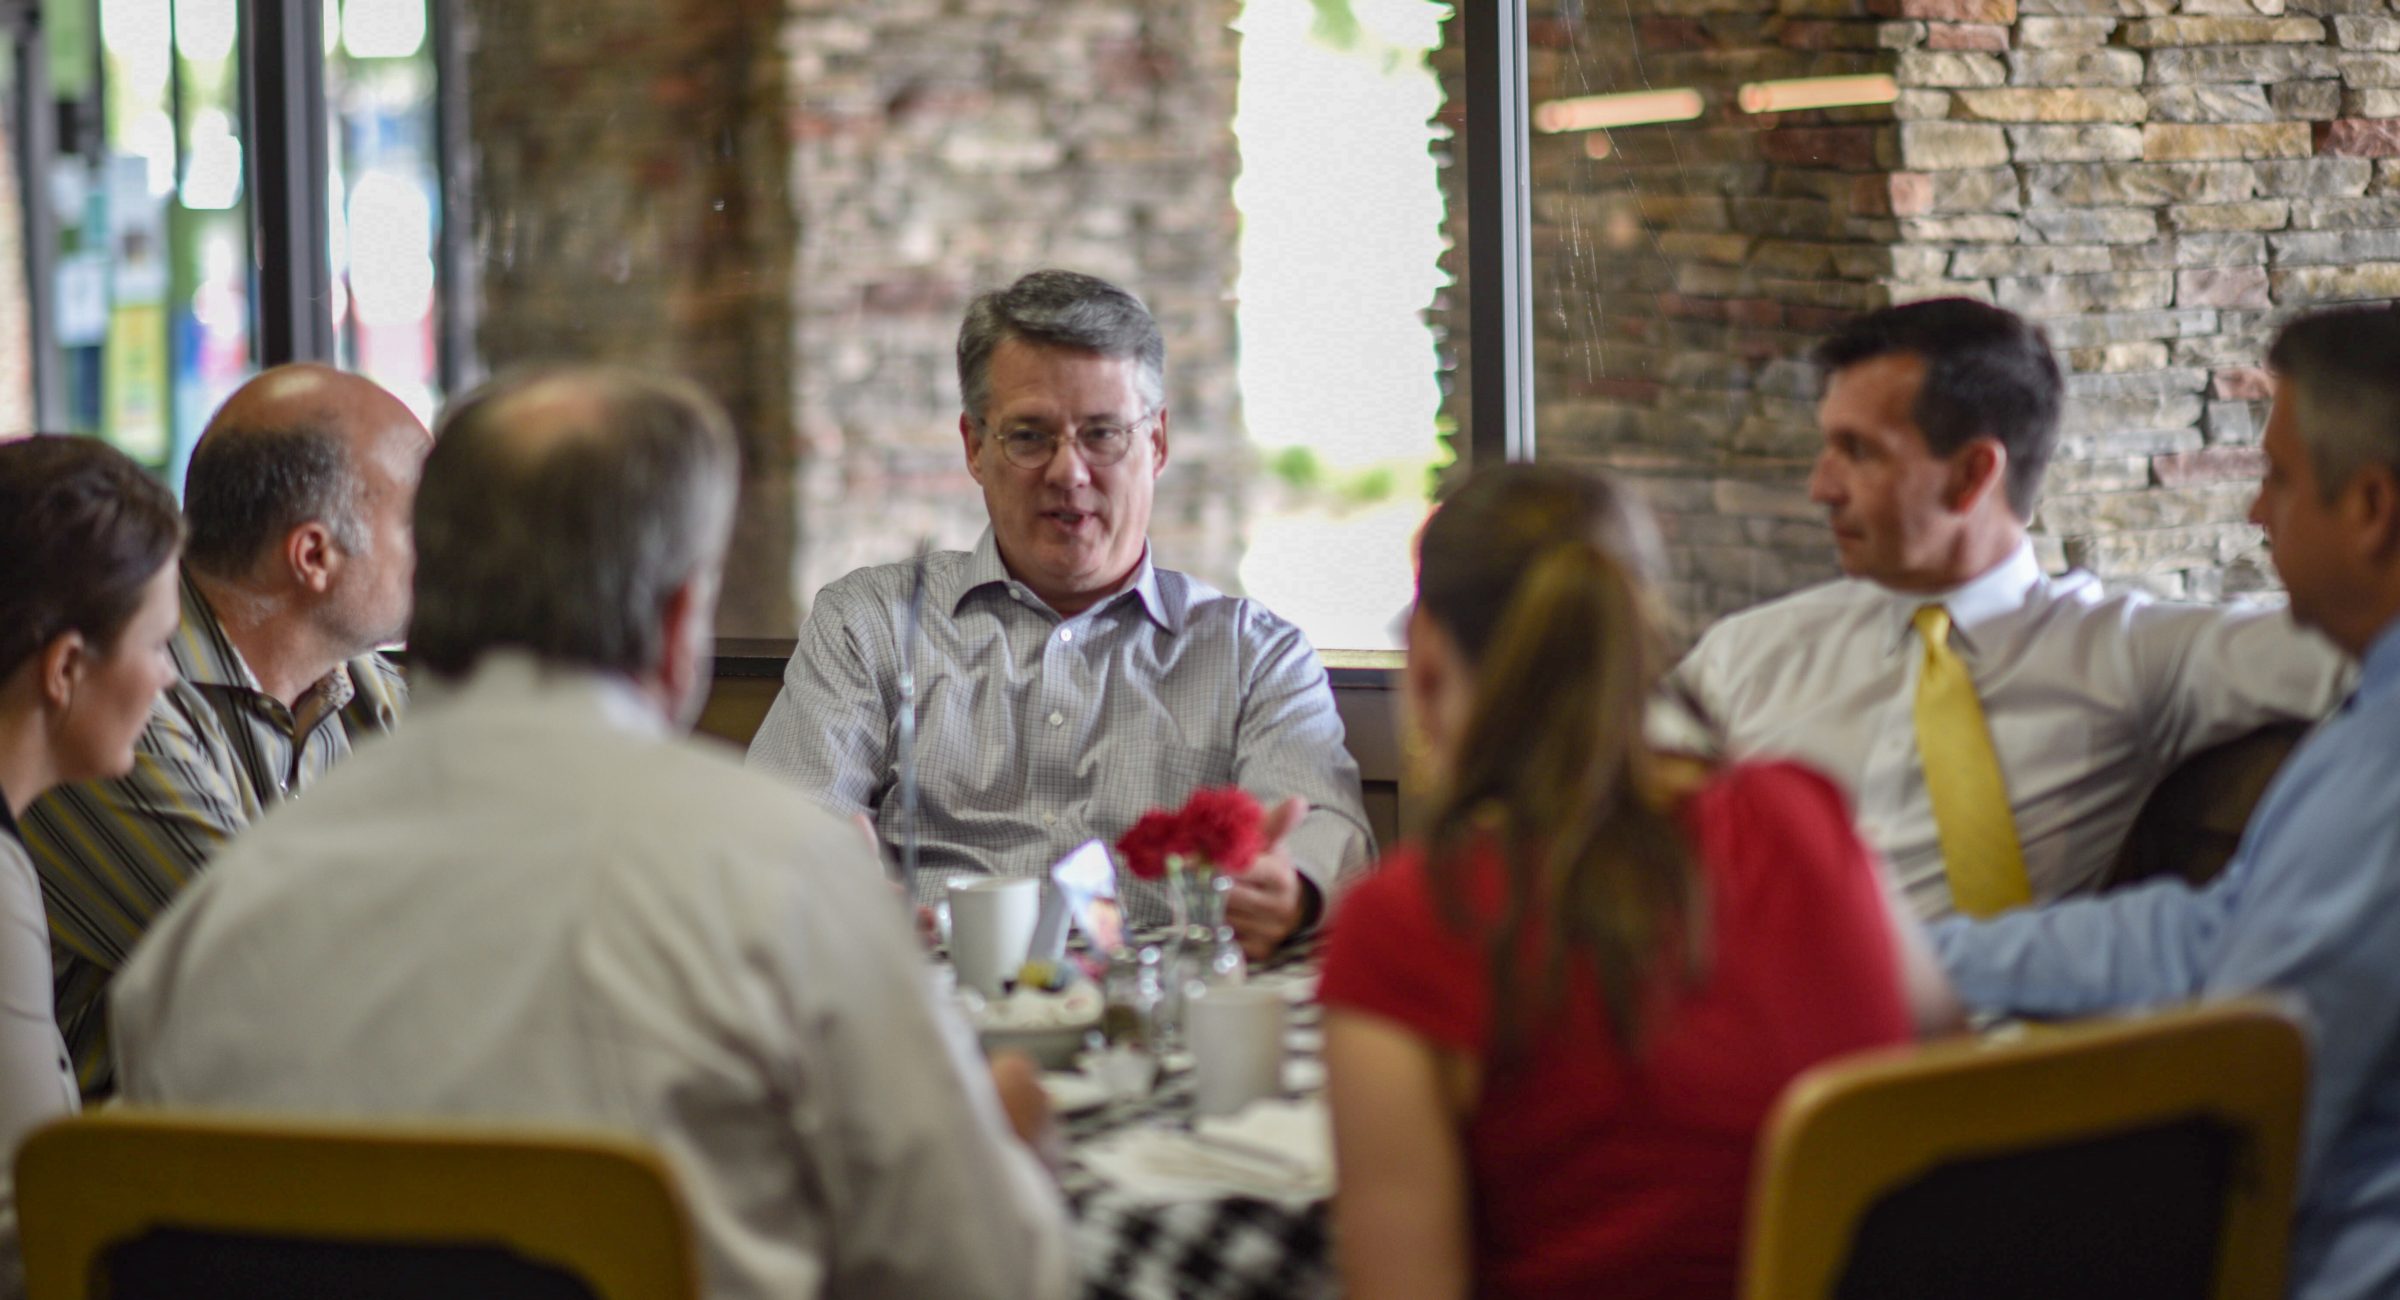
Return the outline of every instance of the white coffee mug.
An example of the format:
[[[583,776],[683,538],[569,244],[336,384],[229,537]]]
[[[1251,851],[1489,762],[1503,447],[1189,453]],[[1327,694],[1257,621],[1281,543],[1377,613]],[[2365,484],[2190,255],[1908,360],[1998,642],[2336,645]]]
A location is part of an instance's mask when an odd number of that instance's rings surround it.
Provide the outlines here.
[[[1212,985],[1196,990],[1184,1005],[1185,1032],[1193,1059],[1196,1112],[1202,1116],[1229,1115],[1252,1101],[1279,1094],[1285,1047],[1286,1000],[1277,988],[1242,985]]]
[[[975,877],[951,880],[947,887],[950,915],[949,954],[959,980],[991,999],[1004,995],[1004,982],[1013,980],[1025,961],[1040,913],[1042,881],[1034,878]]]

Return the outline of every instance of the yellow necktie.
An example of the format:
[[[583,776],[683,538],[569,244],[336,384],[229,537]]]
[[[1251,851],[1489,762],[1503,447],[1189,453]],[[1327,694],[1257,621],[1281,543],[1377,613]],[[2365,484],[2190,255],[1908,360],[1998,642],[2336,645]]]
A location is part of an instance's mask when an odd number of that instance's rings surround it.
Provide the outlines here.
[[[1967,667],[1949,646],[1950,616],[1942,605],[1920,607],[1912,621],[1926,648],[1915,704],[1915,719],[1921,763],[1954,904],[1965,915],[1983,917],[2030,902],[2031,897],[2012,808],[1982,707]]]

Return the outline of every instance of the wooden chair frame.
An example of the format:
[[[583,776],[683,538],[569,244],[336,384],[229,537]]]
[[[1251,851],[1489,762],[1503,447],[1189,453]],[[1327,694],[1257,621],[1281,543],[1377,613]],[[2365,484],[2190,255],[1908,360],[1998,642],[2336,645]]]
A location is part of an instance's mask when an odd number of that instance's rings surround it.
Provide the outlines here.
[[[1812,1070],[1790,1086],[1770,1119],[1753,1179],[1742,1291],[1747,1300],[1812,1300],[1833,1294],[1860,1222],[1881,1197],[1947,1163],[2134,1129],[2158,1121],[2200,1114],[2237,1124],[2246,1138],[2223,1223],[2214,1295],[2226,1298],[2282,1295],[2306,1088],[2306,1045],[2300,1028],[2281,1008],[2260,998],[2142,1016],[2035,1029],[2007,1042],[1958,1040],[1847,1058]]]
[[[35,1132],[17,1155],[16,1186],[30,1300],[84,1300],[94,1264],[109,1247],[161,1226],[292,1238],[421,1244],[495,1244],[575,1274],[602,1300],[698,1300],[699,1272],[690,1221],[671,1173],[650,1147],[620,1137],[593,1133],[276,1120],[126,1109],[69,1118]]]

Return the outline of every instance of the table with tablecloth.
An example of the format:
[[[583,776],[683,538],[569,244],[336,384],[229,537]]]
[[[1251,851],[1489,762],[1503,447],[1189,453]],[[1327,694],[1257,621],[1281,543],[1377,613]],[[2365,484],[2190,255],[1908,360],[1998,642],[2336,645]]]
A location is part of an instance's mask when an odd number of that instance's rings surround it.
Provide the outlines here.
[[[1331,1296],[1337,1294],[1329,1238],[1329,1203],[1322,1195],[1261,1195],[1233,1188],[1136,1186],[1095,1169],[1078,1155],[1136,1126],[1180,1127],[1193,1113],[1192,1077],[1188,1070],[1169,1070],[1151,1093],[1061,1117],[1068,1148],[1059,1176],[1075,1219],[1076,1244],[1089,1296],[1102,1300]],[[1315,1001],[1313,954],[1302,952],[1257,974],[1255,980],[1291,988],[1286,1079],[1291,1095],[1307,1097],[1321,1090],[1321,1033]]]

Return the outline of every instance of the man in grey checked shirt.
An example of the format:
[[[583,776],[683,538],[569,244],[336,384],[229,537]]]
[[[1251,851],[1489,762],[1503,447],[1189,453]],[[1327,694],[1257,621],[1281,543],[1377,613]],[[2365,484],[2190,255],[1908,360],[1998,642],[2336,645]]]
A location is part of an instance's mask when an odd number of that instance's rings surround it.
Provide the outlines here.
[[[1236,882],[1226,912],[1249,955],[1260,958],[1319,918],[1338,880],[1371,852],[1358,781],[1321,662],[1301,632],[1251,600],[1232,598],[1151,561],[1147,535],[1155,482],[1168,460],[1163,341],[1149,310],[1123,289],[1080,273],[1041,270],[971,302],[958,341],[965,462],[983,492],[991,524],[972,552],[939,552],[929,559],[917,656],[921,805],[919,902],[935,901],[949,879],[966,874],[1036,875],[1085,839],[1115,840],[1146,810],[1178,807],[1194,789],[1234,783],[1269,804],[1274,848]],[[884,845],[896,850],[904,831],[898,788],[899,676],[913,565],[861,569],[821,591],[787,668],[783,689],[748,751],[751,765],[788,776],[826,805],[870,817]],[[1156,887],[1128,880],[1126,902],[1136,925],[1163,921],[1168,907]]]

